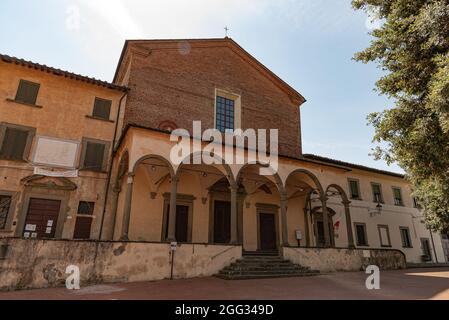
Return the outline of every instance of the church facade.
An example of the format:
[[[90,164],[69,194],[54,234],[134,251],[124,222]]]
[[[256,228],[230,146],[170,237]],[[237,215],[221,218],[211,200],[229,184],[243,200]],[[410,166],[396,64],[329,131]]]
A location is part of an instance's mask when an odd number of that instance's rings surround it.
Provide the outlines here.
[[[5,56],[0,63],[0,114],[2,119],[0,126],[0,196],[2,200],[0,237],[75,239],[184,244],[240,246],[244,252],[270,252],[282,254],[284,248],[328,248],[398,250],[404,253],[408,262],[448,262],[448,255],[445,237],[427,229],[410,187],[402,175],[327,158],[303,153],[301,141],[301,110],[305,98],[229,38],[192,40],[147,40],[126,42],[112,83],[107,83]],[[226,130],[278,129],[278,144],[275,167],[258,159],[258,148],[240,148],[236,144],[214,143],[214,154],[205,152],[211,140],[194,134],[193,122],[200,122],[203,129],[214,129],[225,137]],[[173,162],[173,151],[181,140],[191,148],[179,163]],[[184,128],[189,136],[173,140],[173,131]],[[228,161],[242,151],[243,162]],[[207,164],[202,157],[206,154],[215,161]]]

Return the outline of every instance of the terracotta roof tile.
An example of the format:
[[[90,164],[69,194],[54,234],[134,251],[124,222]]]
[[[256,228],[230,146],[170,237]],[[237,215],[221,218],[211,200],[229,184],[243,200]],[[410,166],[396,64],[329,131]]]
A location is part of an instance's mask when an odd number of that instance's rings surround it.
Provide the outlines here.
[[[124,92],[128,90],[128,88],[97,79],[77,74],[67,71],[47,66],[15,57],[2,54],[0,54],[0,60],[7,63],[12,63],[23,66],[46,72],[51,73],[58,76],[64,76],[64,77],[104,87],[115,90],[123,91]]]

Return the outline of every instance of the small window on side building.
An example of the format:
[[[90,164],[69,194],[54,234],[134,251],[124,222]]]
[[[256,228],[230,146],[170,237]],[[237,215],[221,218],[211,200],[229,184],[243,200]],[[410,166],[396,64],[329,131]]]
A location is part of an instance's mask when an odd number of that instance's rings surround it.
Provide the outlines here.
[[[24,160],[27,158],[31,144],[31,142],[35,132],[34,128],[25,127],[17,125],[2,123],[4,124],[0,124],[0,158],[8,160]]]
[[[110,116],[112,101],[107,99],[95,98],[92,116],[95,118],[97,118],[105,120],[110,120]]]
[[[371,185],[372,185],[373,198],[373,202],[378,203],[383,203],[382,189],[380,184],[376,183],[372,183]]]
[[[108,149],[108,143],[106,142],[90,139],[83,139],[83,151],[81,161],[81,169],[85,170],[96,171],[106,171],[106,160]]]
[[[354,179],[348,179],[349,183],[350,191],[350,195],[351,199],[361,200],[360,190],[359,181]]]
[[[0,230],[5,230],[8,219],[8,215],[11,207],[11,204],[12,196],[6,195],[0,195]]]
[[[16,93],[15,100],[16,101],[22,103],[33,105],[37,104],[36,103],[37,98],[40,86],[40,84],[25,80],[20,80],[18,88]]]
[[[400,229],[402,244],[403,247],[406,248],[412,248],[412,244],[410,236],[409,228],[407,227],[402,227],[398,228]]]
[[[367,234],[366,229],[366,224],[362,223],[355,223],[356,235],[357,245],[360,246],[368,246]]]
[[[75,227],[73,239],[90,239],[91,233],[91,227],[92,223],[95,203],[93,202],[80,201],[79,204]]]

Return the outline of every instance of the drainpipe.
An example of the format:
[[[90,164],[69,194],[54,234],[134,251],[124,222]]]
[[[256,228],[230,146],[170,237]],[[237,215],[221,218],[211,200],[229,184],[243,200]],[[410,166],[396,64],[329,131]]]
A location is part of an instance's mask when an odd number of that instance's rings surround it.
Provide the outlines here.
[[[113,139],[111,145],[111,153],[108,171],[106,186],[105,191],[105,195],[102,214],[101,219],[99,235],[99,240],[101,240],[103,231],[104,220],[106,212],[106,209],[109,191],[110,187],[110,183],[112,175],[113,160],[115,155],[114,151],[116,138],[117,138],[117,133],[121,108],[123,100],[127,95],[129,90],[126,90],[125,92],[120,99],[116,118],[115,129]]]
[[[436,250],[434,240],[433,233],[431,228],[429,228],[430,235],[432,243],[435,259],[435,262],[438,263],[438,259]]]

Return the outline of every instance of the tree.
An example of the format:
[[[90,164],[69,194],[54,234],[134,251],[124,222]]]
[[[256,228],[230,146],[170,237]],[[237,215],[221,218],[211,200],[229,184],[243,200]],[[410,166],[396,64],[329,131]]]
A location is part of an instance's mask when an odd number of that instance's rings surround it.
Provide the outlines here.
[[[366,63],[375,61],[386,74],[376,84],[377,90],[394,101],[394,106],[382,112],[369,114],[368,120],[375,128],[374,142],[384,142],[386,147],[376,147],[374,154],[377,159],[384,158],[388,163],[397,162],[406,172],[406,177],[412,184],[415,196],[422,207],[427,223],[433,230],[449,231],[449,0],[353,0],[352,4],[355,9],[377,14],[384,24],[370,33],[373,38],[369,47],[355,55],[355,60]]]

